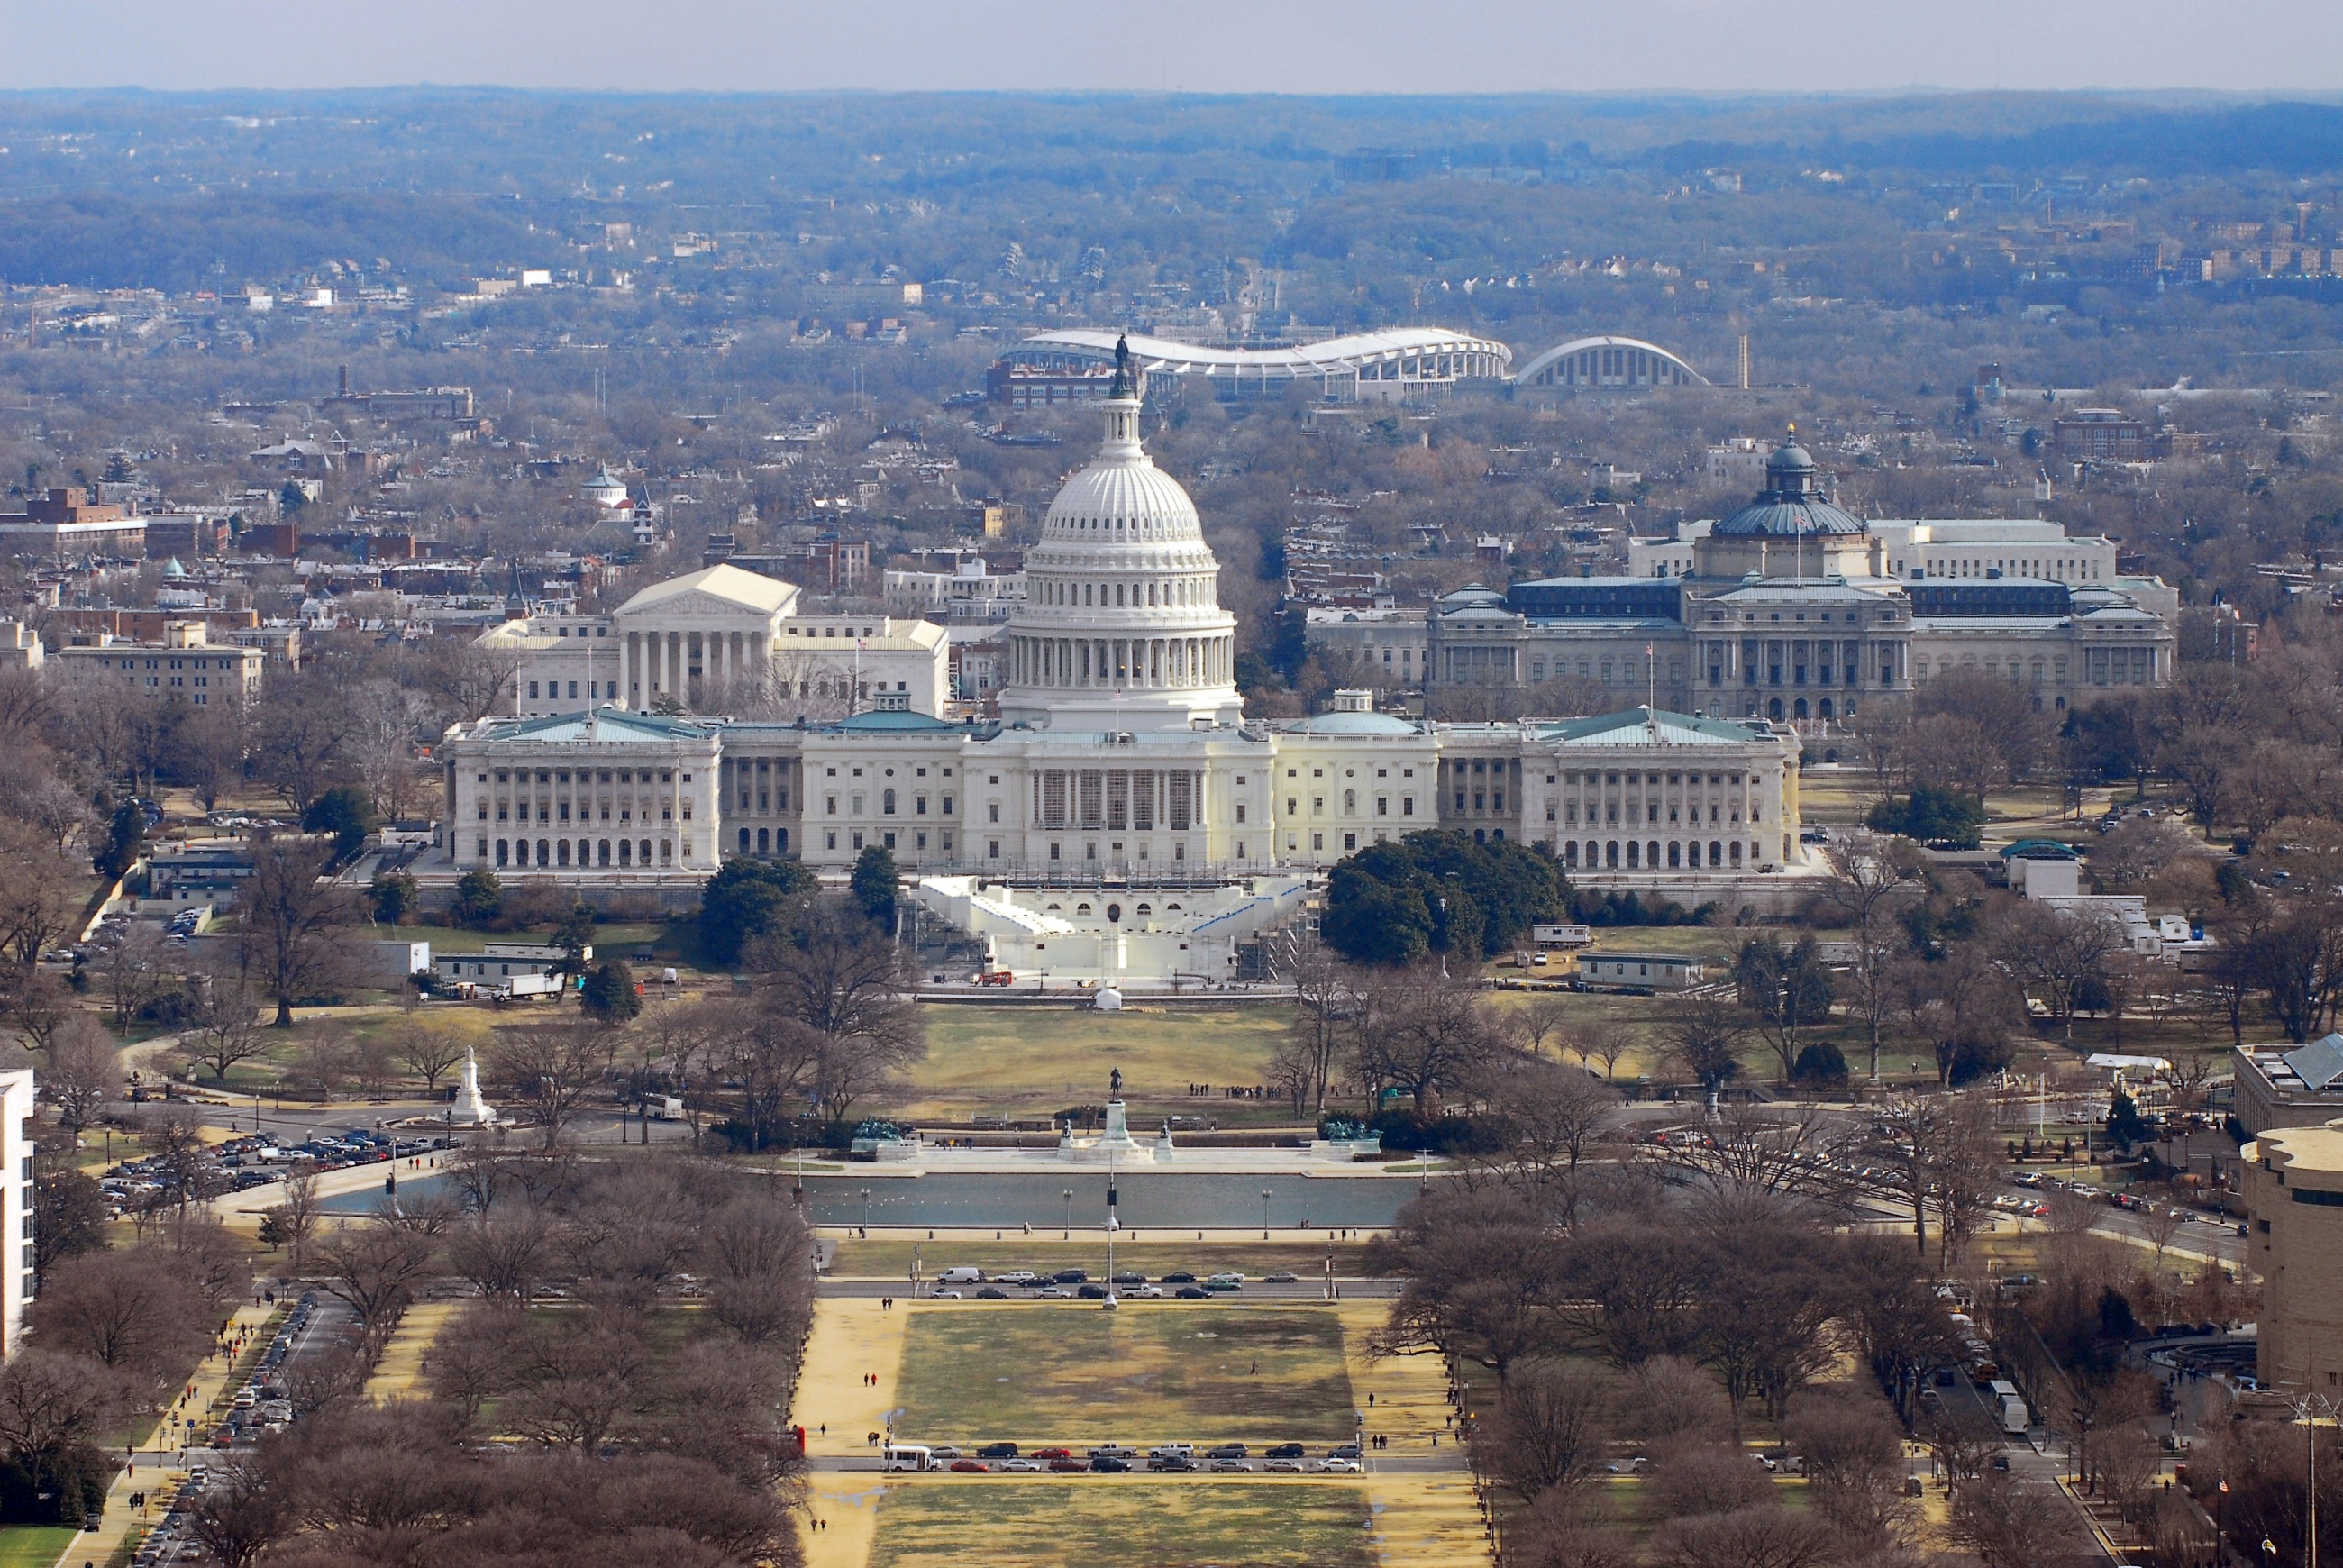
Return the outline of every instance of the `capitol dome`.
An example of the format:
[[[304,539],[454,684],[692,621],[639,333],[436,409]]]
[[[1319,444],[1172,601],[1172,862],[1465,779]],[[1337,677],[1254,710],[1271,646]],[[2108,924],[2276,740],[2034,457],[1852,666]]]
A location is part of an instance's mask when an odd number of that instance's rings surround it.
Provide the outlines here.
[[[1864,523],[1824,498],[1818,468],[1810,455],[1795,441],[1795,427],[1766,463],[1766,488],[1760,495],[1715,525],[1712,537],[1775,537],[1852,536],[1865,533]]]
[[[1199,516],[1184,488],[1149,458],[1139,437],[1140,387],[1126,347],[1119,346],[1116,377],[1106,403],[1104,437],[1093,460],[1066,480],[1045,516],[1040,540],[1026,556],[1027,598],[1008,624],[1010,671],[1000,699],[1005,721],[1114,730],[1187,727],[1199,719],[1232,722],[1242,712],[1233,687],[1234,619],[1217,606],[1217,561],[1204,540]]]

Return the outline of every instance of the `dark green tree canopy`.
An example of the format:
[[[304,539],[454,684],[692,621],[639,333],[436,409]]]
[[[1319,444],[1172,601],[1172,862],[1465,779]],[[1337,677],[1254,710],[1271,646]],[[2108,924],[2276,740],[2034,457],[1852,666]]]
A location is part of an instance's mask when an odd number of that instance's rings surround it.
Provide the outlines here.
[[[743,948],[751,940],[779,932],[793,923],[796,910],[817,890],[817,879],[801,865],[792,861],[764,861],[738,857],[728,860],[704,888],[699,921],[702,960],[726,968],[739,963]]]
[[[1322,933],[1327,944],[1354,961],[1384,964],[1407,962],[1429,951],[1453,952],[1475,960],[1516,945],[1534,920],[1561,919],[1570,894],[1561,864],[1544,848],[1504,841],[1476,842],[1469,833],[1453,829],[1423,831],[1373,846],[1339,862],[1332,873]]]
[[[898,871],[890,851],[875,844],[860,851],[850,877],[850,892],[866,917],[875,923],[891,928],[895,915],[898,888]]]
[[[609,960],[598,963],[587,972],[580,985],[580,1006],[588,1014],[606,1022],[619,1023],[636,1017],[641,1011],[641,1002],[630,968],[620,960]]]
[[[1975,849],[1981,842],[1985,811],[1982,800],[1932,783],[1917,782],[1907,798],[1884,799],[1870,811],[1865,823],[1875,830],[1901,834],[1924,842],[1948,840],[1963,849]]]

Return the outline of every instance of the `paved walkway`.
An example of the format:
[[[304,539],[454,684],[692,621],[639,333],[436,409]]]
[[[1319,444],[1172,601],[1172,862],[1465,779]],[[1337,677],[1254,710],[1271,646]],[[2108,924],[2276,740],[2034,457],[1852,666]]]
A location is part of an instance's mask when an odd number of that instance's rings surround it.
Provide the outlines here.
[[[107,1562],[142,1518],[128,1503],[132,1493],[155,1493],[184,1478],[186,1451],[176,1445],[190,1415],[200,1421],[226,1384],[234,1367],[234,1357],[216,1350],[200,1363],[190,1381],[192,1394],[184,1394],[152,1428],[108,1490],[101,1530],[77,1535],[57,1560],[58,1568]],[[276,1309],[268,1305],[239,1307],[221,1336],[223,1343],[237,1329],[258,1334]],[[150,1504],[146,1517],[159,1517],[160,1511]]]

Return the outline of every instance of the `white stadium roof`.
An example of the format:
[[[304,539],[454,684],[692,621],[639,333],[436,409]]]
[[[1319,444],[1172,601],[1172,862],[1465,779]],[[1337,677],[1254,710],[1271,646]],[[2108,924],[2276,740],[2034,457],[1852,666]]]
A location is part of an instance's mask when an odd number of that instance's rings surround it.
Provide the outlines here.
[[[1517,385],[1600,386],[1679,385],[1708,386],[1711,382],[1680,357],[1651,342],[1621,336],[1594,336],[1572,340],[1540,353],[1524,365],[1514,378]]]
[[[1129,335],[1130,351],[1153,374],[1256,377],[1273,379],[1338,374],[1388,361],[1454,355],[1481,356],[1493,362],[1479,373],[1501,377],[1512,360],[1512,349],[1500,342],[1440,327],[1399,327],[1330,338],[1312,344],[1267,348],[1207,347],[1137,334]],[[1071,359],[1111,361],[1120,333],[1109,329],[1072,328],[1044,332],[1021,340],[1003,357],[1028,362]]]

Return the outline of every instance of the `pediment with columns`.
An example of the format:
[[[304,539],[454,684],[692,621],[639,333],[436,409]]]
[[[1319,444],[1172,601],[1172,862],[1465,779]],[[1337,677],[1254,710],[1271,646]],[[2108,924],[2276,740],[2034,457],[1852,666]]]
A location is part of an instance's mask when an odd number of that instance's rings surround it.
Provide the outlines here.
[[[689,592],[639,608],[623,608],[613,618],[615,627],[628,632],[653,632],[669,630],[751,631],[771,636],[782,617],[779,612],[766,611],[709,593]]]

